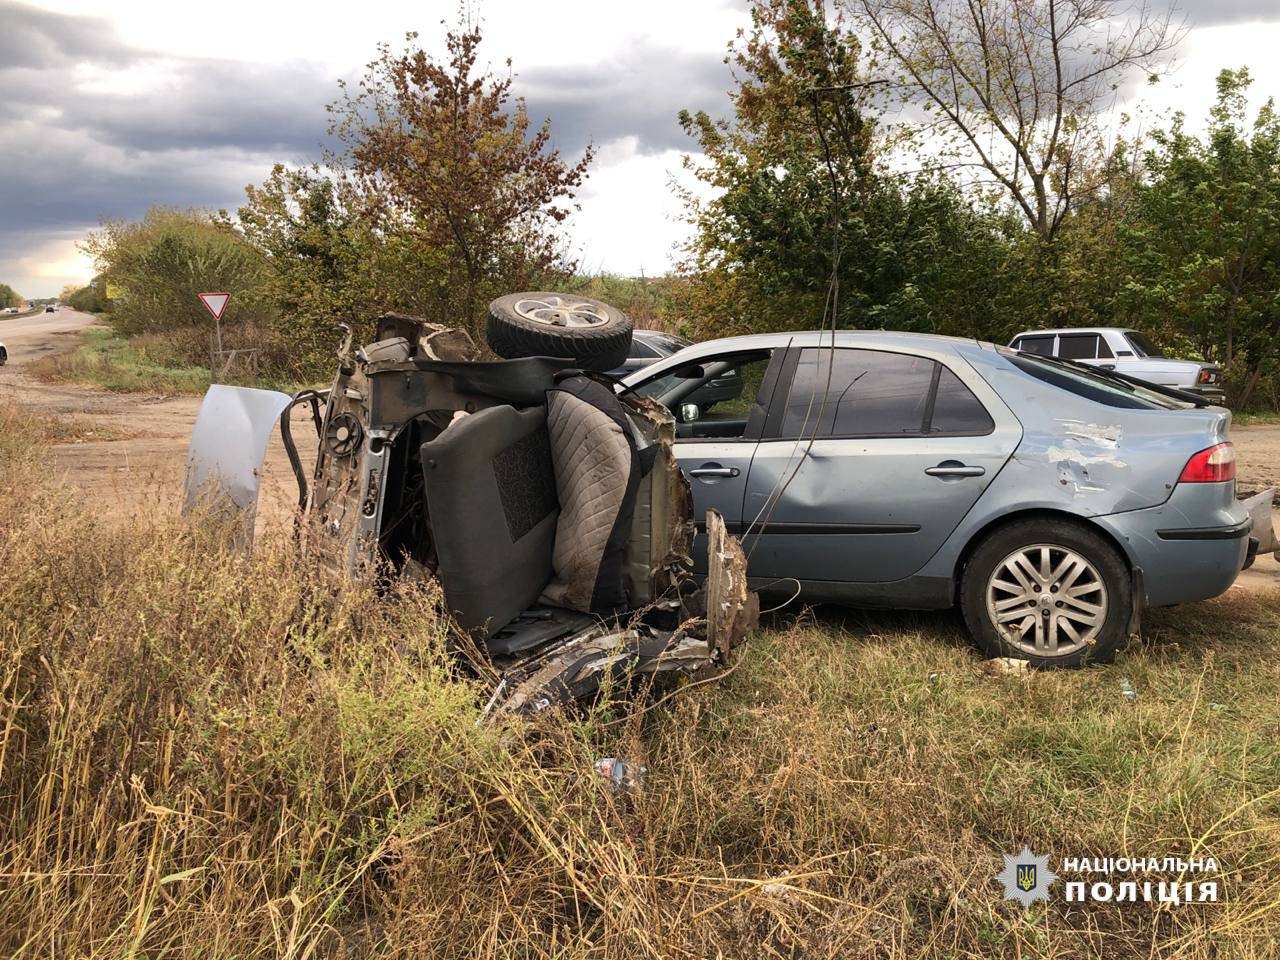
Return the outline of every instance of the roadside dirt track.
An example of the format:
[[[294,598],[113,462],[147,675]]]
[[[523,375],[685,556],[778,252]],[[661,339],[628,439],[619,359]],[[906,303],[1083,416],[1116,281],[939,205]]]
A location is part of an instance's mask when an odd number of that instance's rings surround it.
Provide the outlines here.
[[[44,383],[24,373],[24,366],[36,359],[78,345],[78,331],[95,322],[92,316],[63,308],[56,313],[0,323],[0,341],[8,346],[10,364],[0,368],[0,401],[14,401],[41,415],[86,417],[128,435],[127,439],[104,441],[95,440],[55,445],[52,476],[69,481],[83,492],[86,500],[105,512],[128,517],[157,508],[179,509],[187,446],[201,402],[200,397],[113,393],[75,385]],[[296,485],[277,432],[269,444],[259,508],[259,528],[268,523],[288,523],[297,500]],[[308,416],[299,411],[294,432],[306,457],[305,438],[315,435]]]
[[[0,320],[0,341],[7,345],[11,362],[0,369],[0,400],[16,402],[39,414],[86,416],[130,435],[127,439],[60,444],[54,448],[53,475],[73,483],[100,510],[127,517],[157,508],[178,509],[187,445],[200,404],[200,397],[118,394],[70,385],[42,383],[25,374],[22,367],[36,358],[77,346],[77,332],[95,322],[92,316],[63,308],[55,313]],[[1280,423],[1232,427],[1232,438],[1237,448],[1240,492],[1253,492],[1280,485]],[[288,522],[296,502],[296,486],[277,433],[269,445],[259,508],[259,527]],[[1280,563],[1268,556],[1243,573],[1233,590],[1264,591],[1280,587]],[[294,434],[305,457],[308,437],[314,436],[307,413],[296,410]],[[1279,510],[1274,517],[1280,530]]]

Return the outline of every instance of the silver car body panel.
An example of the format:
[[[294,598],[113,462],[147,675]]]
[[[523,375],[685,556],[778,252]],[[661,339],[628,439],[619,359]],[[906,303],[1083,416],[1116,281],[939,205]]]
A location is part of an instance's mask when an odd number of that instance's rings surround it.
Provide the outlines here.
[[[1249,514],[1235,496],[1234,483],[1178,484],[1189,456],[1227,438],[1231,414],[1220,408],[1141,409],[1113,407],[1042,382],[1017,368],[996,345],[967,339],[876,331],[837,331],[833,346],[909,353],[933,358],[949,367],[984,404],[996,425],[985,437],[907,437],[882,440],[816,440],[807,458],[794,440],[677,442],[676,455],[684,470],[732,461],[740,473],[729,482],[692,482],[696,514],[716,506],[741,535],[756,518],[828,525],[821,533],[746,536],[752,586],[790,592],[796,580],[809,598],[928,609],[952,605],[967,549],[990,528],[1014,516],[1045,513],[1084,519],[1115,542],[1147,585],[1149,603],[1159,605],[1218,595],[1232,583],[1243,563],[1248,533],[1212,540],[1162,540],[1155,531],[1172,529],[1237,531]],[[696,344],[623,379],[633,386],[679,367],[735,352],[833,345],[830,332],[750,335]],[[924,476],[922,466],[946,459],[985,466],[984,476],[950,480]],[[862,520],[920,530],[872,534],[832,533],[832,526]],[[796,474],[772,512],[760,508],[792,472]]]
[[[1249,515],[1252,526],[1251,536],[1257,541],[1257,550],[1258,554],[1273,553],[1280,554],[1280,544],[1273,526],[1273,513],[1276,489],[1272,487],[1245,499],[1243,505]]]
[[[281,392],[216,384],[209,388],[199,411],[187,454],[184,510],[189,510],[198,502],[206,498],[217,499],[224,497],[251,517],[258,498],[261,474],[268,442],[281,414],[291,401],[290,396]]]

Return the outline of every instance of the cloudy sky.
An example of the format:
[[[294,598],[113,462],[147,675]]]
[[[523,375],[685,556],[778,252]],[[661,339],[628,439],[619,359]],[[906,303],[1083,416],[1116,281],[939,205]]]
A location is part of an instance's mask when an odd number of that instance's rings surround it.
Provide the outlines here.
[[[0,279],[31,297],[48,296],[93,274],[75,243],[103,217],[138,217],[151,205],[235,207],[248,183],[261,181],[273,162],[302,163],[318,158],[326,124],[324,105],[335,98],[339,78],[354,78],[380,41],[398,41],[412,29],[432,48],[459,12],[456,0],[282,2],[246,0],[184,5],[169,0],[37,0],[28,4],[0,0]],[[485,29],[484,55],[497,67],[511,57],[518,87],[535,117],[551,117],[557,147],[572,159],[591,141],[599,151],[569,230],[585,269],[663,273],[684,233],[669,180],[688,181],[679,161],[690,148],[674,117],[684,107],[725,114],[729,73],[722,61],[725,45],[746,21],[746,0],[536,0],[472,0]],[[1255,101],[1280,91],[1280,0],[1187,0],[1179,5],[1190,27],[1169,80],[1142,93],[1156,118],[1180,109],[1202,117],[1212,97],[1212,77],[1224,66],[1248,65],[1255,76]]]

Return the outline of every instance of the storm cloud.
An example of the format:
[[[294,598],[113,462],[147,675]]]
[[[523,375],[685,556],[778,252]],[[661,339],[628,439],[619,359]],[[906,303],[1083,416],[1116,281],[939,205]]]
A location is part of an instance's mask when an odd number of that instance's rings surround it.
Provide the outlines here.
[[[1153,9],[1172,10],[1175,19],[1185,18],[1189,26],[1206,26],[1253,21],[1275,21],[1280,14],[1276,0],[1157,0],[1152,5]]]
[[[17,253],[92,227],[103,217],[138,217],[152,204],[235,208],[246,184],[262,181],[273,163],[299,164],[319,160],[327,142],[325,105],[338,98],[340,79],[354,80],[359,64],[377,53],[372,49],[351,49],[349,59],[322,64],[305,58],[306,44],[282,34],[279,59],[241,60],[174,53],[137,46],[122,39],[110,17],[61,15],[11,0],[0,0],[0,269],[0,280],[21,281]],[[554,145],[573,158],[588,144],[628,146],[602,155],[656,158],[694,148],[675,119],[682,108],[726,116],[732,76],[720,52],[733,31],[723,20],[704,20],[697,32],[690,14],[687,32],[671,37],[633,9],[626,25],[599,25],[599,43],[584,46],[582,37],[596,38],[596,28],[581,25],[575,43],[549,57],[544,36],[523,63],[518,40],[506,37],[514,57],[514,93],[525,98],[534,121],[550,118]],[[1192,26],[1280,18],[1275,0],[1185,0],[1177,5]],[[501,72],[507,51],[491,40],[482,51]],[[746,0],[713,5],[741,16]],[[501,0],[487,0],[489,18],[501,18]],[[369,10],[371,30],[386,11]]]
[[[266,64],[211,58],[176,58],[124,44],[106,18],[69,16],[0,0],[0,127],[8,132],[0,142],[0,226],[8,235],[84,228],[104,217],[137,217],[151,205],[235,207],[247,183],[262,180],[273,162],[304,163],[319,159],[327,143],[325,106],[339,96],[339,77],[303,60]],[[683,107],[725,110],[730,76],[720,58],[699,57],[663,49],[650,42],[628,47],[623,56],[587,68],[515,66],[515,93],[525,97],[533,119],[551,118],[554,145],[571,157],[587,146],[631,136],[642,154],[687,146],[675,116]]]
[[[518,73],[516,85],[519,93],[525,96],[531,117],[550,117],[554,141],[564,152],[577,152],[589,142],[601,144],[625,137],[636,137],[641,153],[690,148],[691,142],[678,125],[677,116],[681,109],[706,110],[714,115],[729,112],[727,92],[734,82],[729,67],[719,58],[676,53],[647,42],[628,48],[626,53],[604,65],[583,69],[575,66],[534,68]]]

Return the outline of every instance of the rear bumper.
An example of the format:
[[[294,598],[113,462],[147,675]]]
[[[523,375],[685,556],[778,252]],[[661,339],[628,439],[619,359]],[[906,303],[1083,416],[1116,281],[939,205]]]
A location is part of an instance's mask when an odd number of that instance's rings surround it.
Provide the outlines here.
[[[1219,526],[1196,528],[1184,528],[1162,529],[1156,531],[1158,537],[1163,540],[1207,541],[1226,540],[1235,540],[1249,536],[1253,525],[1248,517],[1242,522],[1226,526]]]
[[[1219,386],[1197,386],[1178,388],[1202,397],[1212,402],[1216,405],[1221,405],[1225,403],[1226,395],[1224,390]]]
[[[1207,599],[1220,595],[1230,587],[1245,564],[1253,525],[1245,506],[1234,498],[1234,483],[1178,484],[1166,503],[1150,508],[1095,518],[1096,522],[1123,545],[1133,565],[1143,570],[1148,606],[1164,606]]]

